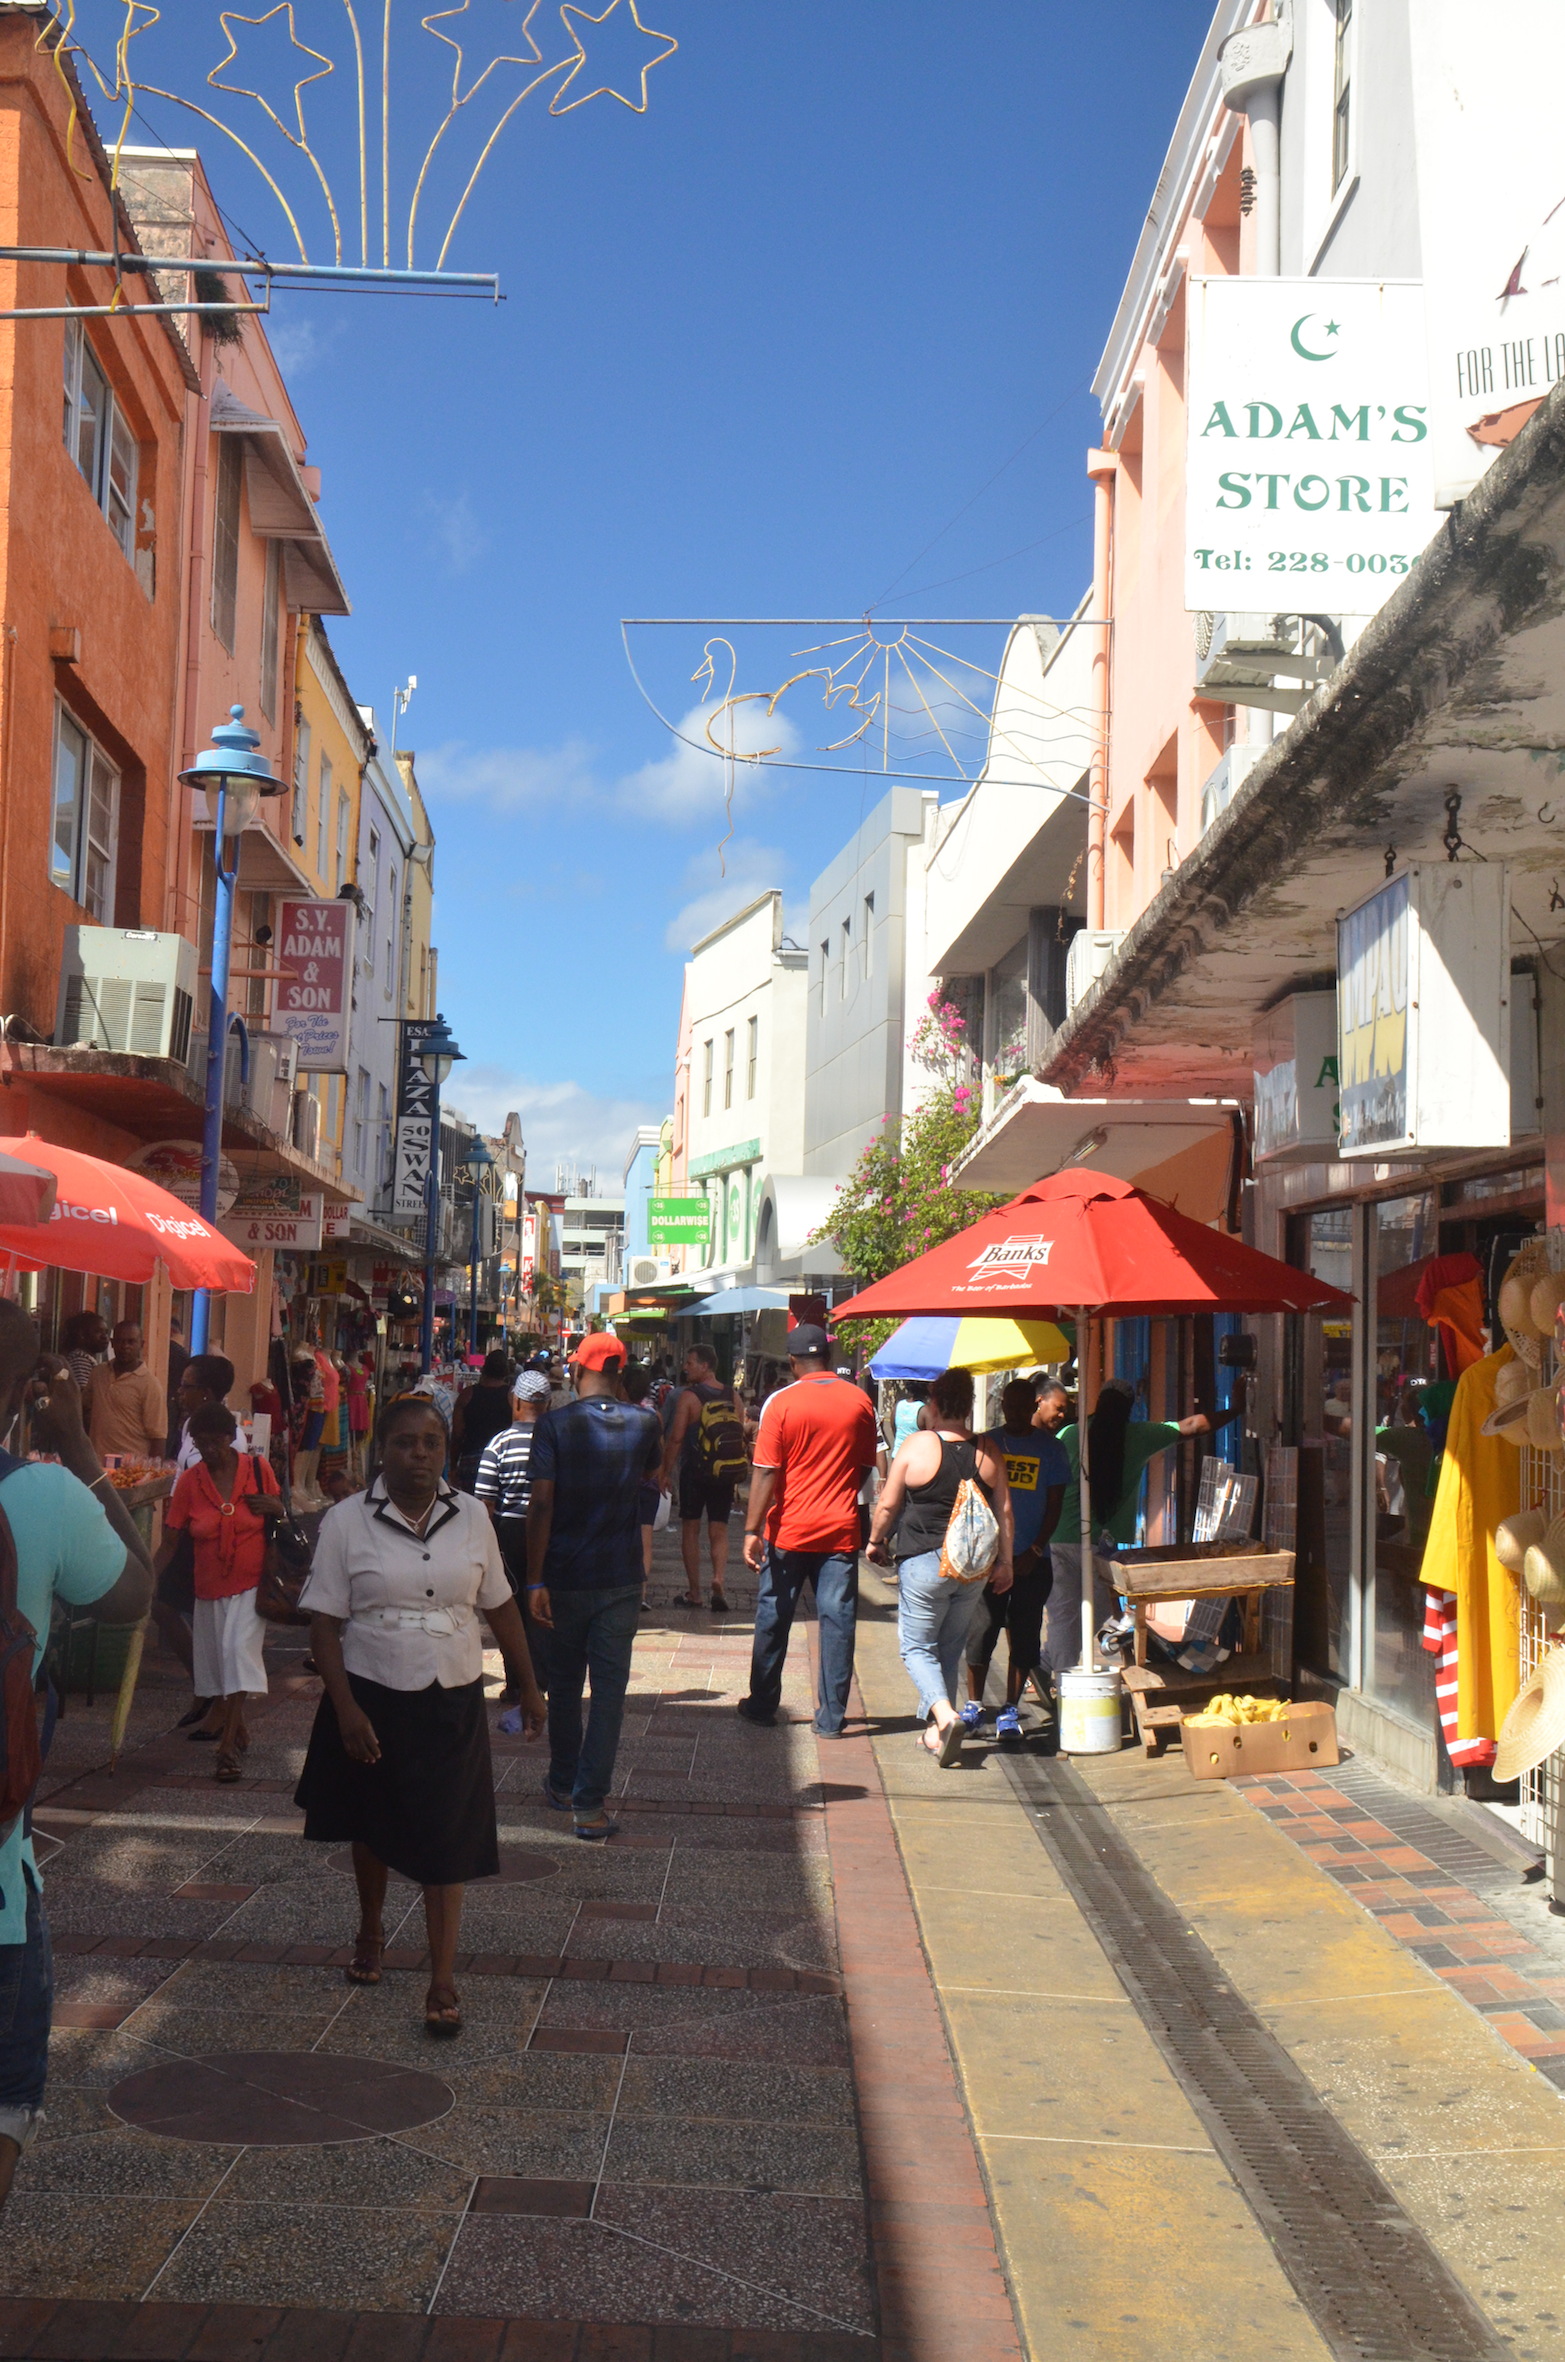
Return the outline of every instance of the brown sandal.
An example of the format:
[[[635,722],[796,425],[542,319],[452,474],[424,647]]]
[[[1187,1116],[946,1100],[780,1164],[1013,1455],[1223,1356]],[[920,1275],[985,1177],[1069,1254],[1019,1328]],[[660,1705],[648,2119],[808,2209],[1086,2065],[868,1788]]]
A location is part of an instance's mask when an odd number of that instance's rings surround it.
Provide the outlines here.
[[[355,1940],[352,1960],[344,1972],[347,1982],[357,1986],[375,1986],[381,1982],[381,1960],[384,1949],[384,1937],[369,1938],[359,1935]]]
[[[215,1758],[214,1777],[219,1783],[228,1784],[238,1783],[242,1775],[242,1767],[237,1753],[221,1748]]]
[[[461,2033],[462,2021],[459,1999],[453,1987],[431,1984],[427,1994],[424,2020],[426,2032],[435,2038],[449,2038]]]

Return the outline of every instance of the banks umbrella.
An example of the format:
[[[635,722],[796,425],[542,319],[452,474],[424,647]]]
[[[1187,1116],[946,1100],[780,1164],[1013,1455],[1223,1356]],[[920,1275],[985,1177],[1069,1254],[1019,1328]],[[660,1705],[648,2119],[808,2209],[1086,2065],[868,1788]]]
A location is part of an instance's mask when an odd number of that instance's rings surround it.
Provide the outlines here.
[[[1069,1340],[1052,1321],[983,1318],[958,1315],[935,1315],[907,1320],[876,1350],[867,1367],[877,1379],[932,1380],[949,1368],[962,1368],[981,1376],[1025,1365],[1068,1362],[1072,1354]]]
[[[56,1201],[41,1222],[0,1221],[0,1258],[8,1258],[13,1270],[63,1269],[139,1284],[148,1283],[161,1263],[175,1288],[251,1293],[255,1279],[255,1263],[189,1206],[137,1172],[30,1135],[0,1138],[0,1157],[16,1159],[53,1177]]]
[[[959,1234],[833,1309],[831,1319],[960,1313],[1028,1319],[1191,1315],[1221,1311],[1257,1314],[1351,1309],[1351,1297],[1229,1236],[1198,1223],[1121,1179],[1074,1168],[1049,1176]],[[1083,1577],[1083,1663],[1093,1663],[1091,1520],[1086,1404],[1078,1415],[1078,1465]]]

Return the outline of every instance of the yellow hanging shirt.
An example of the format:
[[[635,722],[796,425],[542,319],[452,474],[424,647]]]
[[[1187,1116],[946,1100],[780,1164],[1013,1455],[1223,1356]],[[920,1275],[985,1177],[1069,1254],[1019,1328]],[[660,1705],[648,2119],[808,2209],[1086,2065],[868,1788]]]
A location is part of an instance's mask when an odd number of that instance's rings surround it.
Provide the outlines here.
[[[1519,1686],[1519,1583],[1495,1555],[1494,1534],[1499,1523],[1520,1505],[1520,1452],[1515,1445],[1480,1432],[1495,1406],[1495,1379],[1500,1369],[1515,1358],[1509,1345],[1466,1368],[1457,1382],[1421,1570],[1421,1582],[1456,1595],[1458,1637],[1458,1739],[1495,1739]]]

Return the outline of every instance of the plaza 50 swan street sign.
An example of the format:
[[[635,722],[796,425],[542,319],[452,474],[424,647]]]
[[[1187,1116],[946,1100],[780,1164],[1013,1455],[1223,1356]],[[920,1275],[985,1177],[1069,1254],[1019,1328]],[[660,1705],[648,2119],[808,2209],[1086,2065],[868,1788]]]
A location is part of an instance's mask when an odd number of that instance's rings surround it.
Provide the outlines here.
[[[1189,290],[1185,605],[1193,611],[1373,614],[1437,530],[1429,449],[1422,289],[1403,283],[1228,277],[1193,279]]]

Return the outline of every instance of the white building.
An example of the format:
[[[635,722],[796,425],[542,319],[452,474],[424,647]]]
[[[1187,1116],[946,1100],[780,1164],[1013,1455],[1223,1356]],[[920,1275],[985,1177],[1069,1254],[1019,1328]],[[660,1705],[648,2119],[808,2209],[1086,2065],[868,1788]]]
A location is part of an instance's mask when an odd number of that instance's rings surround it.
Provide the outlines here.
[[[707,1196],[713,1210],[707,1268],[735,1270],[753,1261],[764,1182],[771,1172],[797,1176],[803,1169],[805,1130],[805,1004],[808,985],[808,953],[784,938],[781,892],[768,890],[693,947],[685,976],[690,1048],[686,1129],[688,1192]],[[686,1266],[701,1260],[691,1249]]]

